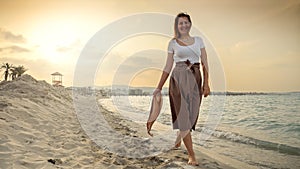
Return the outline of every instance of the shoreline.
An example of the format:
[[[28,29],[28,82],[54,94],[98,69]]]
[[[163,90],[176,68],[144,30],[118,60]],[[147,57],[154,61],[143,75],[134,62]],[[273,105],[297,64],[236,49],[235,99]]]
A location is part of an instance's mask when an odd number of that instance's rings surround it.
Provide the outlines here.
[[[171,166],[175,164],[183,168],[204,168],[202,169],[209,168],[222,168],[227,169],[240,168],[251,169],[256,167],[251,166],[247,164],[230,158],[225,156],[214,153],[207,149],[198,145],[193,144],[195,153],[197,157],[197,161],[199,162],[199,166],[191,166],[187,164],[188,158],[187,152],[183,144],[179,150],[171,150],[164,152],[162,152],[156,156],[152,156],[152,158],[155,157],[169,160]],[[107,110],[98,102],[99,106],[107,120],[111,124],[113,128],[117,128],[120,129],[120,123],[112,122],[115,121],[121,120],[123,124],[122,133],[127,133],[127,135],[130,130],[132,132],[134,137],[142,137],[151,138],[146,131],[146,124],[138,123],[125,119],[120,115],[116,112],[114,112]],[[162,124],[156,121],[153,126],[153,133],[158,135],[158,132],[165,131],[171,128],[171,126],[167,126]],[[158,167],[160,166],[155,166]]]

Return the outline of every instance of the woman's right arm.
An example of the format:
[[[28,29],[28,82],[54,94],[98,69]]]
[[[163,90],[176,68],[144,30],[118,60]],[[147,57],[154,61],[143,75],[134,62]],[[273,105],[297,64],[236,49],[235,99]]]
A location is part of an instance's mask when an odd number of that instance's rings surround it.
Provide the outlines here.
[[[162,88],[170,73],[172,69],[174,60],[173,57],[173,53],[168,53],[167,60],[163,71],[158,85],[156,89],[153,94],[154,95],[161,90],[162,90]]]

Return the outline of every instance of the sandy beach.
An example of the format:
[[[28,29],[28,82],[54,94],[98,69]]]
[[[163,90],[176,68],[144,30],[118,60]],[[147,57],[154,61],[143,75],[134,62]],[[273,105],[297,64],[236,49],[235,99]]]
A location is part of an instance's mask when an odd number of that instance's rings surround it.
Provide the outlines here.
[[[183,145],[180,150],[168,150],[156,155],[143,158],[134,158],[120,155],[104,149],[95,143],[82,128],[75,111],[71,91],[61,87],[54,87],[44,81],[38,81],[29,75],[25,75],[13,81],[0,82],[0,134],[1,138],[0,145],[0,168],[92,168],[121,168],[131,169],[136,168],[198,168],[209,169],[252,168],[243,163],[221,156],[215,154],[199,146],[194,147],[198,158],[199,166],[195,167],[187,165],[187,153]],[[131,138],[144,138],[149,137],[146,132],[146,128],[144,124],[135,123],[129,120],[124,119],[116,113],[105,110],[100,104],[98,107],[108,124],[121,135]],[[87,101],[90,96],[76,96]],[[160,126],[157,124],[153,132]],[[83,110],[90,111],[83,106]],[[139,146],[143,149],[143,145],[135,145]],[[77,107],[76,111],[79,111]]]

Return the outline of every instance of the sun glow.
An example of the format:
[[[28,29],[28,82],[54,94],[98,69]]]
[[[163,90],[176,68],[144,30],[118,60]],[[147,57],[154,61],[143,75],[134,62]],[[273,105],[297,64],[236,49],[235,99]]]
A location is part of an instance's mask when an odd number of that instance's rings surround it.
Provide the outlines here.
[[[75,50],[78,44],[79,46],[79,39],[78,35],[74,29],[73,30],[67,29],[69,28],[59,26],[59,22],[55,29],[49,30],[46,34],[45,32],[41,33],[41,32],[35,34],[34,39],[34,43],[37,44],[37,50],[40,55],[45,59],[53,63],[57,63],[66,62],[70,59],[70,53]],[[54,26],[52,23],[52,27]],[[60,27],[62,28],[57,28]]]

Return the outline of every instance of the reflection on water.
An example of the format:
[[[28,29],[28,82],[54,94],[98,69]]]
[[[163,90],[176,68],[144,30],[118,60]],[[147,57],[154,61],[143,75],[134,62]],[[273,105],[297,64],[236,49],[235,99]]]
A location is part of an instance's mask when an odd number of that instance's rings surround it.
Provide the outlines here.
[[[261,168],[300,168],[299,158],[300,154],[300,93],[287,93],[285,94],[249,95],[226,96],[224,107],[215,103],[223,104],[222,101],[216,103],[216,99],[221,99],[222,96],[211,96],[203,100],[198,121],[198,126],[196,130],[193,134],[194,141],[195,143],[219,153]],[[127,118],[131,118],[131,120],[136,121],[143,122],[147,120],[151,101],[151,96],[114,96],[114,99],[104,99],[100,100],[101,104],[106,108],[113,111],[118,111]],[[165,96],[162,111],[157,121],[164,124],[171,126],[171,119],[168,96]],[[201,143],[200,136],[205,134],[212,135],[207,141]],[[207,127],[209,123],[218,123],[217,129]],[[214,113],[219,117],[211,118]],[[222,111],[221,113],[215,113],[218,111]],[[221,110],[217,107],[223,108]]]

